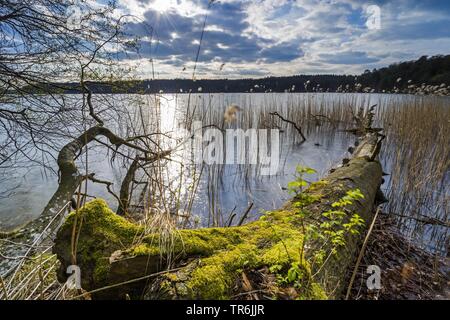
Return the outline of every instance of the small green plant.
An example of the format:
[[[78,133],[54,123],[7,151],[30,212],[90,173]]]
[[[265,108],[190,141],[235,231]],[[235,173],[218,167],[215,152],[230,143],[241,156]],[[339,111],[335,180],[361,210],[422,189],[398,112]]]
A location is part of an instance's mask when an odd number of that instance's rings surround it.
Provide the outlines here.
[[[297,283],[297,284],[302,280],[303,280],[306,275],[304,269],[300,268],[300,266],[299,264],[294,262],[295,263],[292,263],[290,268],[287,273],[285,280],[286,283]]]
[[[310,275],[305,268],[297,261],[295,260],[291,262],[289,269],[283,271],[283,267],[278,265],[274,265],[269,269],[271,272],[276,274],[278,284],[283,285],[292,285],[297,288],[301,288],[303,281],[310,277]]]
[[[354,202],[364,198],[364,196],[359,189],[348,190],[342,198],[331,204],[331,209],[322,213],[321,224],[308,224],[306,227],[303,219],[308,218],[308,211],[304,208],[308,205],[317,200],[318,196],[304,191],[308,188],[312,188],[313,184],[305,179],[305,175],[317,173],[314,169],[297,165],[296,172],[296,179],[288,184],[288,191],[296,196],[293,202],[294,207],[298,208],[298,214],[301,218],[301,225],[303,229],[304,239],[303,247],[301,251],[301,256],[303,256],[304,248],[305,243],[310,242],[317,246],[311,258],[314,264],[323,266],[331,255],[337,255],[338,248],[346,245],[346,235],[350,234],[354,235],[359,234],[359,229],[364,224],[364,220],[356,213],[350,214],[346,208],[354,203]],[[297,269],[293,263],[286,276],[282,280],[285,282],[296,282],[293,279],[297,277]],[[320,184],[326,183],[326,181],[321,181]]]
[[[308,193],[302,192],[313,185],[313,184],[304,178],[305,175],[309,175],[317,173],[314,169],[298,165],[296,168],[295,180],[287,184],[288,192],[295,195],[293,202],[293,206],[300,209],[308,205],[317,200],[317,196],[312,195]],[[298,214],[304,216],[307,214],[303,210],[299,210]]]
[[[353,189],[355,190],[350,190],[346,192],[346,195],[339,200],[333,203],[332,206],[334,208],[338,207],[341,208],[345,207],[346,205],[350,205],[354,202],[352,201],[358,200],[364,198],[364,196],[359,189]]]
[[[344,246],[345,244],[345,235],[348,233],[355,234],[359,234],[359,227],[364,224],[364,220],[355,212],[346,223],[345,220],[347,214],[345,211],[345,207],[352,204],[355,201],[364,198],[364,196],[359,189],[347,191],[345,196],[331,205],[334,210],[329,210],[321,214],[326,220],[320,224],[320,228],[323,234],[327,236],[333,245],[332,251],[335,252],[337,247]]]
[[[302,229],[303,239],[299,254],[300,261],[305,261],[316,272],[311,275],[311,271],[306,272],[302,264],[295,260],[291,262],[289,269],[285,269],[280,265],[273,265],[270,271],[277,275],[277,280],[279,284],[292,286],[301,291],[305,292],[309,290],[308,284],[314,277],[327,263],[331,257],[338,255],[339,248],[345,246],[348,235],[354,235],[359,234],[360,227],[365,223],[358,213],[351,213],[348,208],[356,201],[365,198],[359,189],[348,190],[343,197],[332,203],[330,209],[324,212],[319,216],[312,216],[308,210],[308,206],[317,201],[323,196],[320,192],[315,192],[316,189],[326,185],[329,181],[323,180],[313,183],[306,180],[305,176],[317,173],[314,169],[297,165],[296,171],[295,180],[288,184],[288,191],[295,196],[292,202],[293,206],[297,209],[297,219]],[[308,218],[318,223],[304,223]],[[307,259],[305,255],[305,248],[308,248],[309,254]]]
[[[345,196],[331,204],[332,209],[322,213],[323,221],[319,225],[311,224],[305,228],[305,240],[315,240],[330,241],[333,245],[333,249],[345,245],[345,235],[349,233],[352,234],[359,234],[359,228],[364,224],[364,220],[356,213],[352,214],[350,218],[346,219],[348,215],[344,207],[351,205],[355,201],[364,198],[364,196],[359,189],[347,191]],[[301,215],[306,215],[305,210],[300,210]],[[334,253],[337,250],[333,250]]]
[[[299,164],[296,168],[296,176],[295,174],[296,179],[293,181],[288,183],[288,191],[292,194],[298,195],[302,193],[310,184],[310,182],[304,179],[304,175],[307,174],[313,174],[318,173],[313,169],[308,167],[304,167],[300,165]]]
[[[315,240],[322,244],[331,243],[328,255],[323,248],[324,245],[319,246],[320,248],[314,254],[313,258],[314,264],[323,265],[331,255],[337,255],[338,250],[337,249],[346,245],[346,235],[350,234],[354,235],[359,234],[359,228],[364,224],[364,220],[356,213],[352,214],[350,218],[346,219],[348,215],[344,208],[347,206],[353,204],[354,201],[364,198],[364,196],[359,189],[347,191],[345,196],[331,205],[333,209],[323,212],[322,215],[324,221],[319,225],[309,225],[306,232],[307,239]]]

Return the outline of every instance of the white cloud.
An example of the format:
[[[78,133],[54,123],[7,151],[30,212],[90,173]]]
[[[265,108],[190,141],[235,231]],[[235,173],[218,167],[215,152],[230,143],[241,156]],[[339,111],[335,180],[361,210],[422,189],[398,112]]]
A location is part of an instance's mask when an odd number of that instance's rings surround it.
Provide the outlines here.
[[[231,48],[230,47],[221,43],[217,43],[217,47],[224,50]]]
[[[124,12],[135,16],[143,20],[146,10],[153,9],[163,14],[169,11],[173,11],[176,12],[180,15],[188,17],[192,17],[198,15],[205,14],[207,11],[193,1],[189,0],[121,0],[119,3],[119,8]]]

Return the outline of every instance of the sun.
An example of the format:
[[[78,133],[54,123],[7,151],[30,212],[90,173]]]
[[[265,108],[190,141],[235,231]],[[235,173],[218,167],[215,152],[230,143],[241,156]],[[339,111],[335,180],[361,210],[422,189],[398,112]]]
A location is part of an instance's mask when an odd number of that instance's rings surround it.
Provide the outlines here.
[[[151,8],[152,8],[160,13],[164,13],[170,10],[170,9],[174,8],[174,4],[176,4],[176,1],[168,0],[154,0],[151,4]]]

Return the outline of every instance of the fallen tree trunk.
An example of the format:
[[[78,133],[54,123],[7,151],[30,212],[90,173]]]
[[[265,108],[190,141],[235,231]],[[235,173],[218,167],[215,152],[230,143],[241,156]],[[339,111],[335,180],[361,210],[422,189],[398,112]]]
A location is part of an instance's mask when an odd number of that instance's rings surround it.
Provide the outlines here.
[[[311,185],[307,190],[280,209],[266,214],[257,221],[242,226],[225,228],[209,228],[194,230],[176,230],[169,241],[158,234],[145,235],[142,227],[131,223],[113,213],[101,199],[89,203],[76,214],[72,213],[60,229],[55,242],[54,251],[61,263],[59,278],[63,282],[67,277],[66,270],[73,260],[71,238],[74,229],[79,235],[75,256],[81,271],[81,280],[84,290],[93,291],[93,298],[121,299],[128,295],[133,298],[194,299],[227,299],[245,292],[264,291],[274,297],[304,298],[309,299],[339,298],[345,288],[344,275],[359,250],[360,235],[353,231],[341,234],[344,245],[336,245],[333,238],[320,234],[320,229],[329,219],[324,213],[332,211],[352,190],[359,190],[364,197],[351,201],[342,209],[345,216],[341,224],[348,223],[357,212],[367,226],[371,222],[376,195],[382,180],[382,168],[376,158],[382,138],[375,132],[367,132],[361,139],[352,157],[322,180]],[[314,229],[319,230],[318,235],[310,232]],[[159,272],[175,268],[175,271]],[[335,233],[344,228],[340,226]]]

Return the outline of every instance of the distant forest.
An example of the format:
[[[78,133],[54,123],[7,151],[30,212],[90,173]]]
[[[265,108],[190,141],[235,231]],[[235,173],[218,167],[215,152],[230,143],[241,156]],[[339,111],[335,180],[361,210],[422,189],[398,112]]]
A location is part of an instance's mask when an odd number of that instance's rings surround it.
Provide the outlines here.
[[[422,56],[419,60],[397,63],[381,69],[366,70],[362,75],[299,75],[283,77],[270,77],[255,79],[207,79],[193,81],[188,79],[164,79],[121,82],[89,82],[89,88],[94,93],[139,93],[143,94],[150,93],[175,93],[202,92],[206,93],[227,92],[308,92],[319,91],[324,92],[345,91],[361,91],[370,88],[370,92],[391,92],[396,89],[402,90],[412,85],[419,86],[423,84],[432,85],[450,84],[450,55],[441,55],[432,57]],[[59,83],[55,86],[63,89],[65,93],[80,93],[79,83]]]

